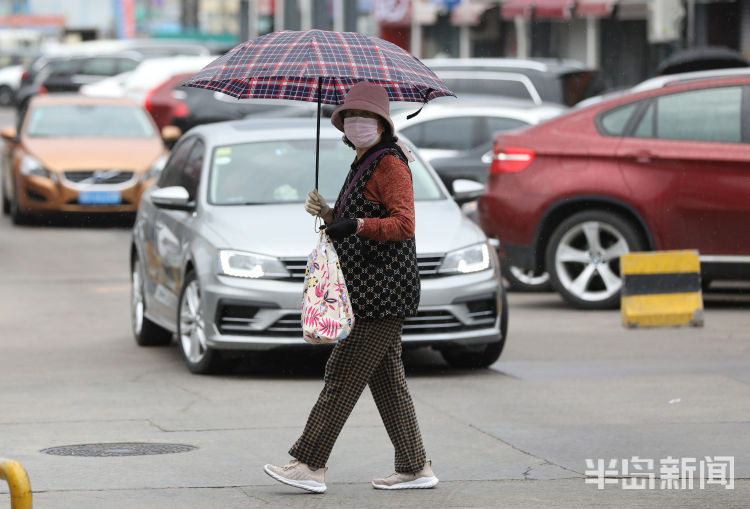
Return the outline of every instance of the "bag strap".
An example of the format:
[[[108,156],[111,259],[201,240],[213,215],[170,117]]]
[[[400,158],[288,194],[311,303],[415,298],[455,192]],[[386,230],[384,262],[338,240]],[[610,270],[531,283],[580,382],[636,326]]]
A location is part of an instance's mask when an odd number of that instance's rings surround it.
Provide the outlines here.
[[[335,217],[336,218],[340,217],[341,211],[348,196],[352,190],[355,184],[373,161],[381,154],[388,149],[384,148],[374,152],[361,163],[357,172],[352,179],[344,193],[339,203],[339,207],[336,212]]]

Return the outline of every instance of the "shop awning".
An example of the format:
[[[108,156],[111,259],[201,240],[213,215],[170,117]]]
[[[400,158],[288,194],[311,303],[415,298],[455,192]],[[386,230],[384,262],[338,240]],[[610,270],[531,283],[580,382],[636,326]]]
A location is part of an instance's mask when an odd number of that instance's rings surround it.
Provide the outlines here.
[[[611,14],[617,0],[577,0],[576,5],[576,17],[606,17]]]
[[[525,18],[529,18],[533,8],[535,17],[542,19],[567,19],[571,17],[571,12],[574,2],[573,0],[506,0],[501,7],[501,17],[505,19],[511,19],[520,16]]]
[[[576,7],[575,11],[576,17],[604,17],[610,15],[617,0],[505,0],[501,7],[501,17],[505,19],[511,19],[518,16],[526,18],[530,18],[533,10],[535,17],[539,19],[570,19],[574,3]]]

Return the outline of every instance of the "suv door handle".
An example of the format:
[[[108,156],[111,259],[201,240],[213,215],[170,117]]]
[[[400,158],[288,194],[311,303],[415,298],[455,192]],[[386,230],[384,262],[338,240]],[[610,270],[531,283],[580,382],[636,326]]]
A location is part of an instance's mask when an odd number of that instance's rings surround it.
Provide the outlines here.
[[[630,153],[626,153],[624,156],[635,161],[639,163],[649,163],[655,158],[652,152],[645,150],[641,150],[634,152]]]

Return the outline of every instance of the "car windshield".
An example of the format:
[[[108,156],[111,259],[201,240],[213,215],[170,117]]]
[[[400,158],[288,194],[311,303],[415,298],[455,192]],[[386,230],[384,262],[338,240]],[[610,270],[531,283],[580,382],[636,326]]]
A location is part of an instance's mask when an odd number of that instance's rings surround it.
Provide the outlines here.
[[[146,114],[140,109],[132,106],[125,106],[94,104],[68,104],[64,105],[48,105],[36,107],[30,116],[26,133],[28,137],[105,137],[128,138],[146,138],[155,136],[154,129]]]
[[[301,202],[305,199],[308,191],[314,187],[315,140],[276,140],[265,142],[255,142],[215,147],[213,152],[208,193],[208,201],[213,204],[220,205]],[[335,201],[354,159],[354,152],[339,140],[321,139],[320,144],[320,161],[319,192],[330,202]],[[426,168],[418,159],[410,163],[413,179],[415,200],[434,200],[443,198],[442,192]]]

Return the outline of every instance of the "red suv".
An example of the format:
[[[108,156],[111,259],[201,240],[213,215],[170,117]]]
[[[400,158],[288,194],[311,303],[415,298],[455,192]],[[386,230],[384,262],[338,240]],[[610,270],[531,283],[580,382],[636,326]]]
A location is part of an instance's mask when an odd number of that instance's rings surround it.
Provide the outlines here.
[[[703,283],[719,278],[750,279],[750,71],[727,76],[714,75],[699,79],[676,75],[650,89],[624,94],[522,130],[496,135],[487,191],[479,202],[479,220],[485,231],[501,240],[501,255],[510,264],[529,270],[550,272],[552,284],[565,300],[578,307],[591,309],[615,307],[619,301],[621,282],[618,256],[631,250],[697,249],[701,256]]]

